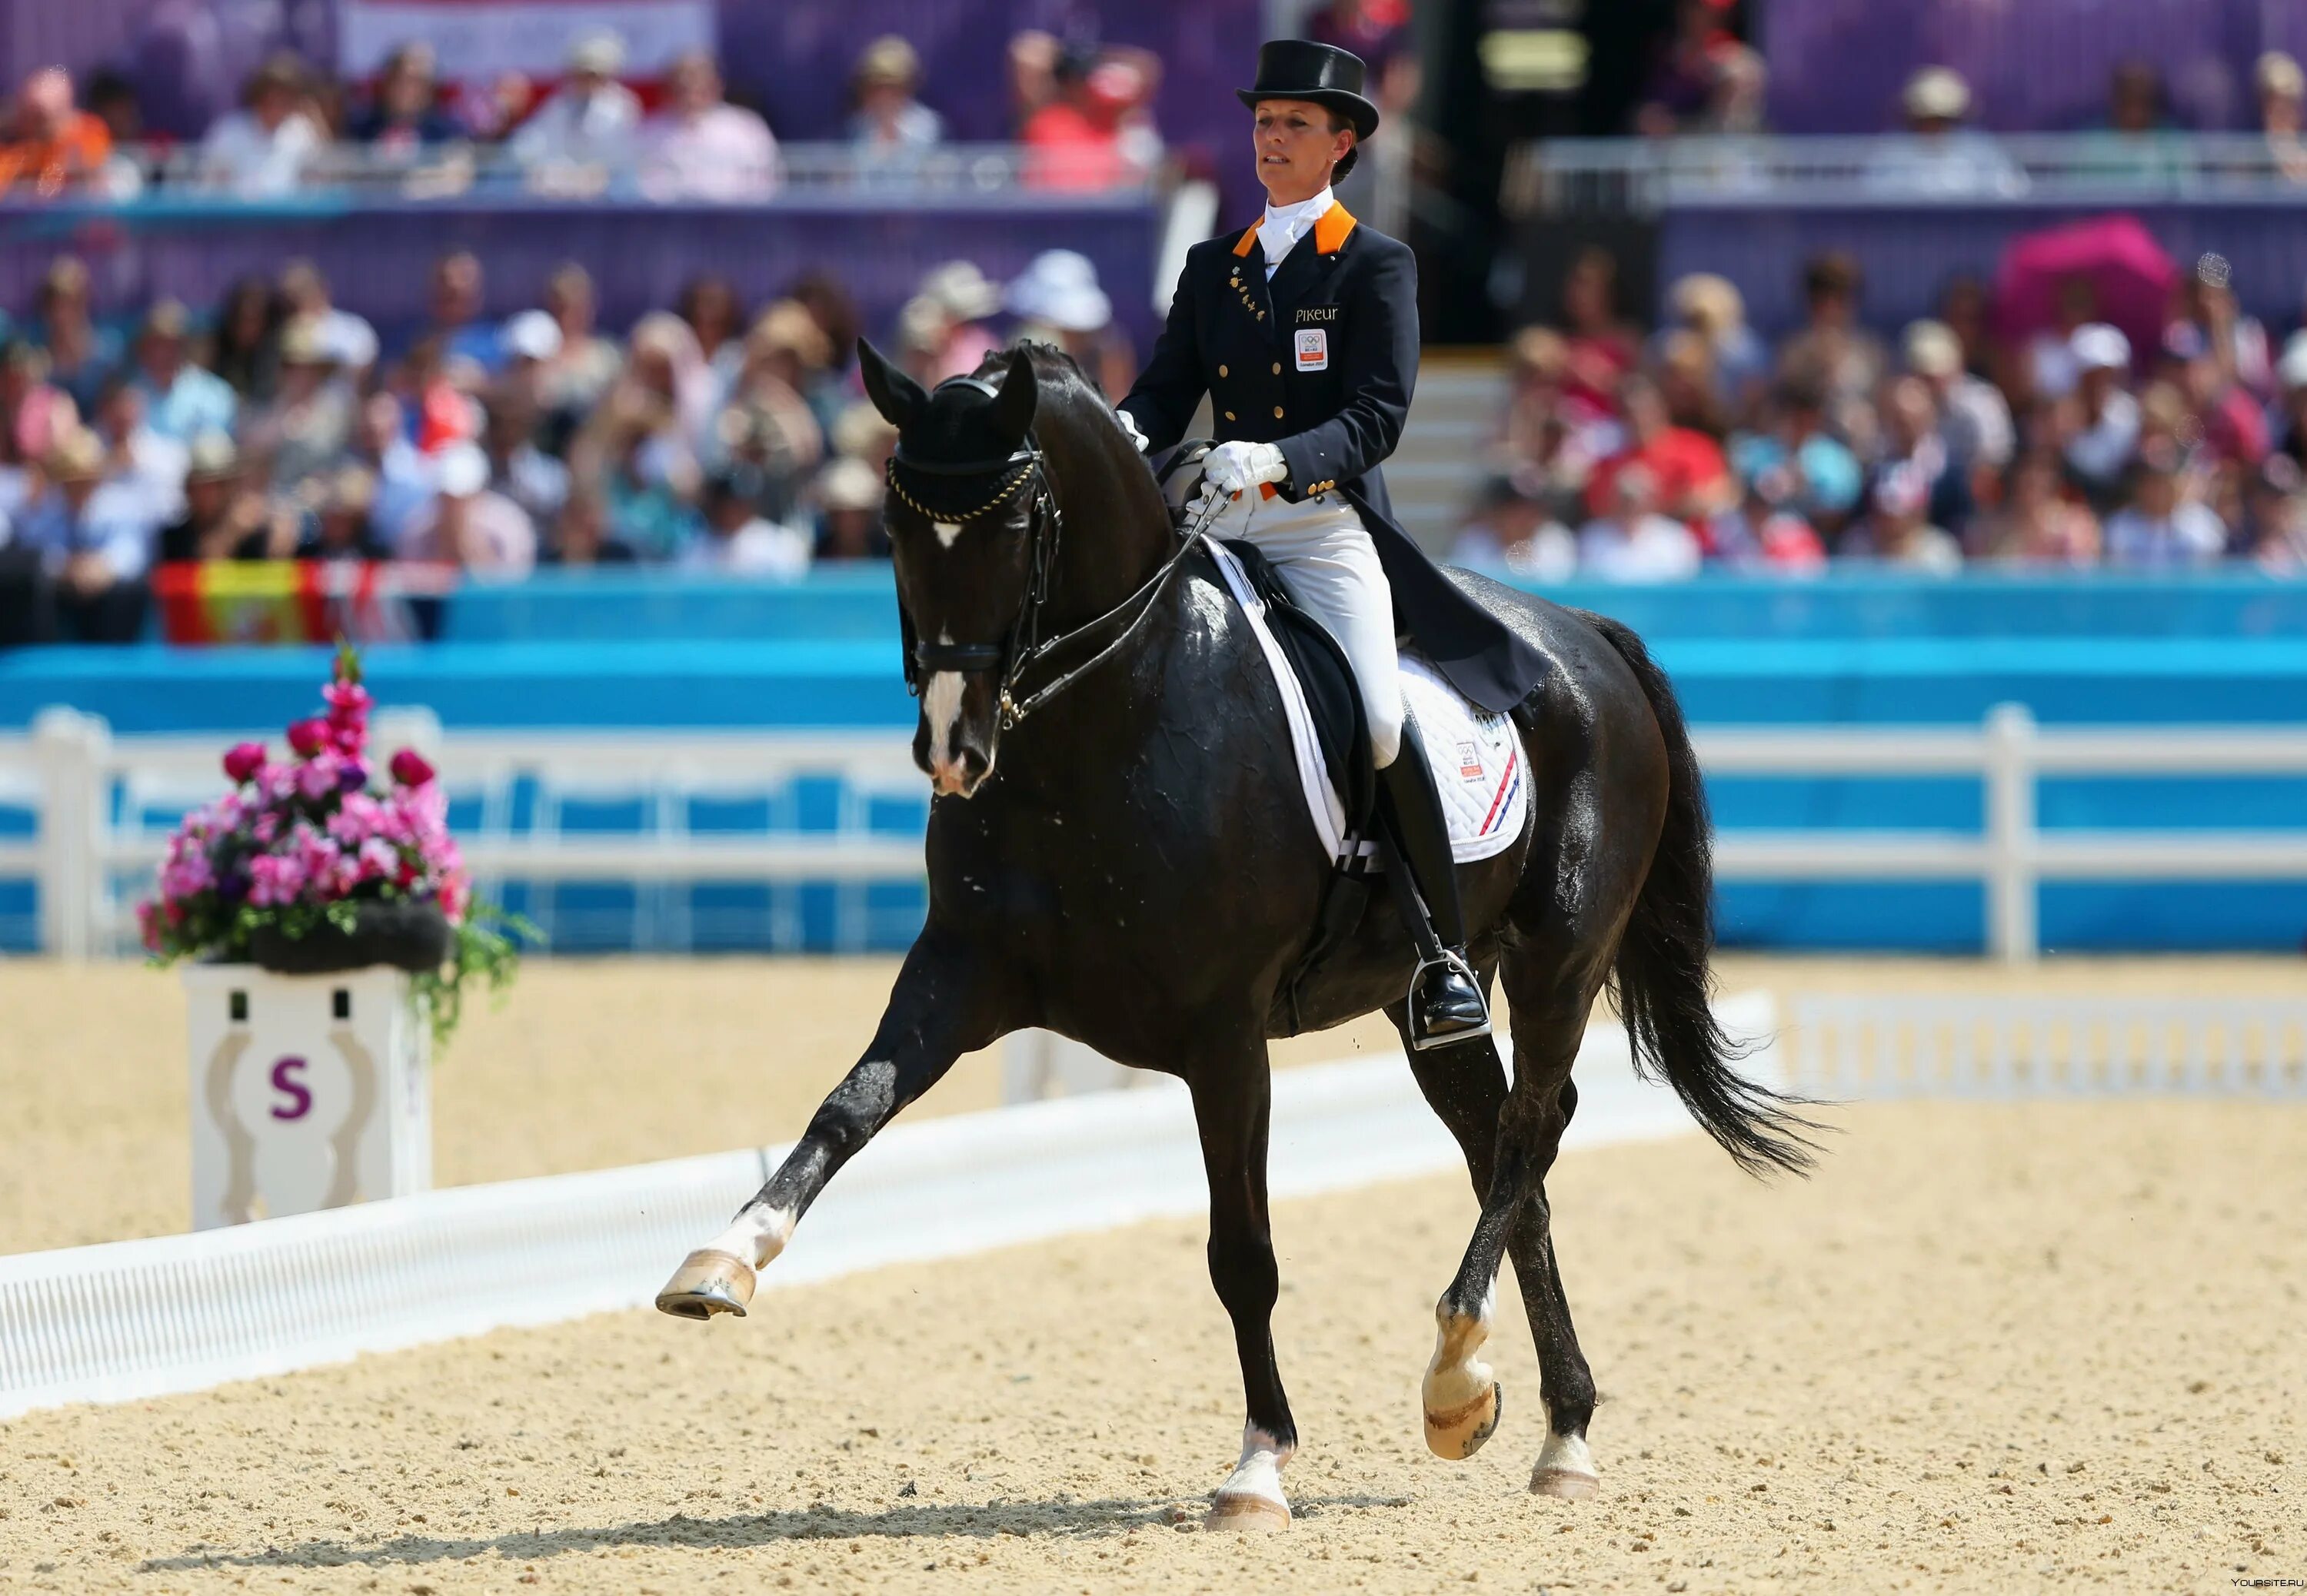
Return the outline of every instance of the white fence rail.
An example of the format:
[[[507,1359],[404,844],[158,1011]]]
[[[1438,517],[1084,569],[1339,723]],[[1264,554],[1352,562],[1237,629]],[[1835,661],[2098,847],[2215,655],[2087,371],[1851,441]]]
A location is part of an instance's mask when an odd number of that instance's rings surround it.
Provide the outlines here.
[[[538,884],[546,900],[560,884],[594,880],[639,883],[635,933],[654,945],[687,946],[687,900],[656,889],[679,883],[837,883],[836,947],[865,946],[868,888],[920,883],[925,789],[901,732],[444,732],[428,713],[402,712],[379,718],[379,742],[422,747],[477,821],[459,826],[466,854],[485,886],[511,878]],[[1979,881],[1986,890],[1986,945],[2007,961],[2037,955],[2037,891],[2045,880],[2307,880],[2307,807],[2297,832],[2043,830],[2037,824],[2036,786],[2043,776],[2307,775],[2307,730],[2267,727],[2040,729],[2021,706],[2002,705],[1977,730],[1784,728],[1701,730],[1694,740],[1709,776],[1969,776],[1984,784],[1984,830],[1727,830],[1718,837],[1717,874],[1724,879],[1776,881]],[[132,902],[158,859],[176,815],[218,792],[219,736],[113,738],[102,722],[68,710],[50,710],[29,737],[0,737],[0,805],[38,816],[30,838],[0,834],[0,875],[39,883],[41,947],[71,959],[133,949]],[[693,827],[692,805],[768,799],[768,823],[742,829]],[[838,793],[831,829],[800,830],[792,792],[812,779]],[[606,803],[638,813],[638,830],[578,830],[570,812]],[[528,798],[517,826],[516,793]]]

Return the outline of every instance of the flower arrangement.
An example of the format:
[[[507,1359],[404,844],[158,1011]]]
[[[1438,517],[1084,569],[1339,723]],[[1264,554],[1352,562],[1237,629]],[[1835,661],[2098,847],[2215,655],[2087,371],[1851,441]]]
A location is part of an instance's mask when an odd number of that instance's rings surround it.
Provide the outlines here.
[[[276,760],[262,742],[241,742],[222,758],[232,789],[186,815],[167,844],[156,896],[137,907],[143,944],[159,964],[187,957],[243,962],[286,943],[347,941],[386,915],[432,935],[404,936],[387,960],[408,965],[430,1005],[435,1038],[445,1043],[459,1015],[465,983],[476,977],[501,989],[516,972],[519,938],[536,935],[526,921],[474,900],[469,873],[447,827],[447,799],[430,764],[412,748],[395,752],[378,782],[366,748],[372,696],[361,684],[357,657],[340,646],[322,714],[287,727],[288,759]]]

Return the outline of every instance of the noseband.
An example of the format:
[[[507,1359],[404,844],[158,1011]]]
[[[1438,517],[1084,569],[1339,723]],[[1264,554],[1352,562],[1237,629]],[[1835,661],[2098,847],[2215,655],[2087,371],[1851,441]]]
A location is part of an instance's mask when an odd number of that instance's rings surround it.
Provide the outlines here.
[[[993,512],[1032,483],[1028,531],[1033,539],[1032,564],[1025,594],[1006,643],[934,643],[913,636],[910,619],[901,611],[910,645],[905,664],[908,691],[919,697],[927,675],[938,672],[973,673],[1001,670],[998,699],[1000,728],[1006,730],[1112,655],[1132,636],[1217,510],[1214,504],[1152,578],[1118,605],[1076,628],[1043,638],[1041,624],[1063,536],[1063,516],[1048,478],[1044,454],[1031,427],[1018,448],[1003,459],[952,464],[909,457],[901,438],[886,470],[889,489],[901,502],[935,525],[963,525]],[[906,491],[897,474],[900,466],[909,473],[944,477],[984,476],[999,479],[990,497],[969,512],[953,515],[931,509]],[[1015,690],[1027,668],[1101,627],[1135,606],[1139,612],[1112,642],[1082,664],[1020,699]],[[939,384],[939,389],[961,384],[997,397],[998,387],[974,376],[958,376]]]

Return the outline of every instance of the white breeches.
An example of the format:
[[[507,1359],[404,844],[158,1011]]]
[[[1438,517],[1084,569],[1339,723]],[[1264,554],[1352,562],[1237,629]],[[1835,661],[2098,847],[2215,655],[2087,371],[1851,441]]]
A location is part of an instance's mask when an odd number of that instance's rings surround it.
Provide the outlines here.
[[[1209,529],[1214,535],[1250,541],[1269,559],[1298,603],[1329,632],[1349,657],[1362,699],[1376,768],[1392,764],[1399,749],[1403,715],[1390,587],[1372,541],[1352,505],[1334,491],[1293,503],[1280,497],[1265,498],[1254,487],[1228,503]]]

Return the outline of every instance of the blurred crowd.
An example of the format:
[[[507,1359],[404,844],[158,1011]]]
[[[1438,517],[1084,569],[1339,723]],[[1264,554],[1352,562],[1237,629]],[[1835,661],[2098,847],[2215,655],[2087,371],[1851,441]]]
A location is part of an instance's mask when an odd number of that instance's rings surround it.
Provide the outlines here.
[[[1557,325],[1526,328],[1513,343],[1513,396],[1494,445],[1494,480],[1457,542],[1457,561],[1520,577],[1654,580],[1688,576],[1709,566],[1798,572],[1848,559],[1938,575],[1973,564],[2161,569],[2247,560],[2276,573],[2307,572],[2307,330],[2282,341],[2235,304],[2224,260],[2207,255],[2174,295],[2157,337],[2144,348],[2099,316],[2089,278],[2062,283],[2058,321],[2015,346],[1998,340],[1990,294],[1974,278],[1951,283],[1934,318],[1915,321],[1887,344],[1861,320],[1864,280],[1849,258],[1830,253],[1804,267],[1806,324],[1771,348],[1747,325],[1737,289],[1719,276],[1690,275],[1670,286],[1667,324],[1646,335],[1620,318],[1614,259],[1595,249],[1568,272]]]
[[[133,82],[116,72],[97,73],[82,86],[60,66],[32,72],[0,114],[0,192],[129,199],[157,182],[262,199],[351,176],[396,179],[409,192],[433,197],[466,191],[479,175],[511,176],[534,192],[570,199],[612,192],[665,201],[745,201],[774,194],[785,175],[776,139],[761,113],[731,94],[711,54],[684,54],[639,92],[627,79],[626,45],[605,29],[575,38],[558,78],[548,85],[510,73],[482,87],[446,81],[432,47],[414,41],[395,51],[370,83],[347,83],[286,52],[267,59],[243,82],[239,106],[181,146],[147,130]],[[1012,134],[1024,151],[1019,182],[1048,190],[1099,191],[1145,181],[1164,151],[1151,110],[1162,68],[1154,53],[1136,47],[1067,46],[1046,31],[1018,33],[1008,49]],[[902,174],[947,139],[943,119],[918,98],[924,66],[911,43],[893,34],[870,42],[850,73],[847,167],[863,177]]]
[[[704,275],[619,339],[596,324],[592,280],[573,262],[552,274],[536,304],[502,320],[485,318],[483,262],[456,251],[433,265],[429,320],[385,347],[369,322],[332,303],[328,283],[308,261],[236,286],[209,316],[164,300],[122,329],[92,315],[88,268],[71,255],[55,258],[22,326],[0,346],[0,584],[39,582],[55,611],[42,633],[100,642],[138,636],[149,609],[154,568],[170,562],[267,559],[402,561],[493,579],[519,578],[537,566],[647,565],[787,578],[821,562],[885,558],[880,509],[892,431],[862,397],[853,363],[860,314],[834,274],[812,274],[769,303],[749,306],[725,280]],[[900,314],[892,353],[925,382],[972,370],[985,354],[1023,336],[1061,345],[1115,393],[1135,376],[1135,357],[1087,258],[1057,249],[1005,284],[959,260],[932,270]]]

